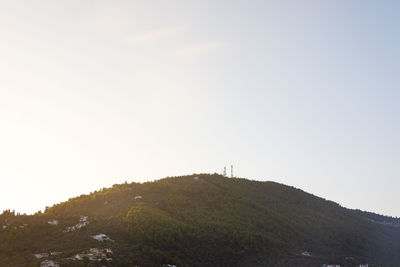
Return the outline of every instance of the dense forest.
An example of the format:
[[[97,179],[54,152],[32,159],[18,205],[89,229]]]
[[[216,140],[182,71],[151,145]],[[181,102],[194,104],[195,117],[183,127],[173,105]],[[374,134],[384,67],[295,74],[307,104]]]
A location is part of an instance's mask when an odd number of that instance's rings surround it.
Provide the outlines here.
[[[368,263],[372,266],[400,266],[400,224],[398,219],[361,211],[346,209],[333,202],[314,196],[296,188],[272,182],[264,182],[235,178],[228,178],[215,174],[197,174],[183,177],[170,177],[152,182],[119,184],[57,204],[33,215],[23,215],[7,210],[0,215],[0,266],[38,266],[44,260],[53,260],[64,266],[231,266],[321,266],[325,264],[339,264],[343,266],[357,266],[362,263]]]

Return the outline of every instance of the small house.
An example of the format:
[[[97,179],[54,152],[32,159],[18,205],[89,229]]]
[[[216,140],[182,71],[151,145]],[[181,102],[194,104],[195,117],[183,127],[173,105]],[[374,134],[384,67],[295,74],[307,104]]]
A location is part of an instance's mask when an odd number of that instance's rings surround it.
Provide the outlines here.
[[[34,257],[38,259],[45,258],[49,256],[49,254],[47,253],[37,253],[39,254],[34,254]]]
[[[58,225],[59,221],[58,223],[58,220],[52,220],[48,221],[48,224],[53,225]]]
[[[303,256],[305,256],[310,257],[311,255],[312,254],[308,251],[305,251],[300,254]]]
[[[61,266],[56,262],[51,260],[45,260],[40,263],[40,267],[57,267]]]
[[[100,234],[92,236],[92,238],[97,240],[100,241],[112,241],[107,235],[103,234]]]

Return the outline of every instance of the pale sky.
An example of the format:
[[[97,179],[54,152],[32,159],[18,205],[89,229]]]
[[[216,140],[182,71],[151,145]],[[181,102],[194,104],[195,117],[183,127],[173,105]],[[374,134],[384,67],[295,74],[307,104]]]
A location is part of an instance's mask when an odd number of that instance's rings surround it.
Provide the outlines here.
[[[234,163],[236,176],[260,180],[271,180],[297,187],[350,208],[356,208],[399,217],[400,155],[400,90],[400,35],[398,31],[400,6],[397,1],[340,0],[330,1],[217,1],[213,0],[185,1],[71,1],[0,1],[0,210],[9,209],[30,213],[75,196],[126,181],[140,182],[164,177],[204,172],[221,172],[224,167]]]

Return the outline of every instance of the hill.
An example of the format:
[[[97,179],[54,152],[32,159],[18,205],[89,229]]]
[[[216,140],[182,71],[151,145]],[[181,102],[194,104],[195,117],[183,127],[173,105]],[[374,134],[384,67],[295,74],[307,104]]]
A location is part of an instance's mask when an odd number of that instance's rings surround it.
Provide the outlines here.
[[[235,178],[228,178],[218,175],[201,174],[181,177],[172,177],[145,183],[125,183],[74,198],[48,208],[43,212],[28,216],[5,211],[0,217],[0,266],[36,266],[45,259],[54,260],[65,266],[168,266],[167,264],[179,266],[320,266],[325,263],[353,266],[364,262],[381,266],[400,266],[400,227],[395,223],[397,219],[360,211],[346,209],[333,202],[315,196],[298,189],[273,182],[264,182]],[[311,254],[301,255],[305,250]]]

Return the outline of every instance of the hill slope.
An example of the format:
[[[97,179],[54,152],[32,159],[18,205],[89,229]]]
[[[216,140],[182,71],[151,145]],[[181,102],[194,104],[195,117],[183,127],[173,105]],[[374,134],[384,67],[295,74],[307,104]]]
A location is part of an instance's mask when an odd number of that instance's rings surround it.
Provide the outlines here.
[[[366,262],[390,266],[400,266],[400,228],[395,225],[379,223],[384,217],[379,217],[380,221],[373,220],[370,213],[350,210],[295,188],[272,182],[262,182],[236,178],[231,179],[218,175],[203,174],[162,179],[154,182],[123,184],[78,197],[49,208],[45,212],[30,216],[16,215],[11,212],[4,212],[0,217],[0,246],[0,266],[37,266],[42,259],[33,258],[34,253],[63,252],[46,257],[57,260],[63,266],[160,266],[164,264],[174,264],[178,266],[287,266],[292,263],[298,266],[320,266],[324,263],[336,263],[345,266],[354,266],[358,263]],[[110,249],[108,255],[99,256],[96,262],[89,252],[89,248]],[[111,240],[98,241],[92,236],[105,233]],[[81,254],[83,260],[70,260],[77,254]],[[305,250],[310,251],[312,256],[298,255]]]

